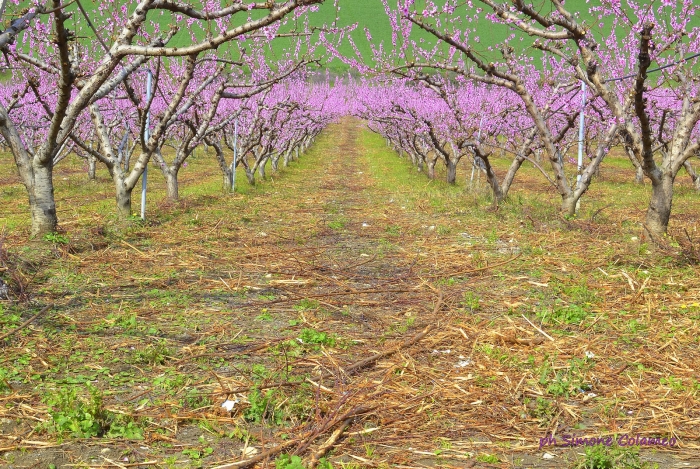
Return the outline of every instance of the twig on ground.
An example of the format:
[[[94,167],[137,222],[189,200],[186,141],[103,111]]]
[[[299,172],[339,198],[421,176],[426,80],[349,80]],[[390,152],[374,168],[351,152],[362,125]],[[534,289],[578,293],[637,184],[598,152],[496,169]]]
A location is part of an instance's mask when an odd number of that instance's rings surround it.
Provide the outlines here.
[[[333,447],[350,424],[352,421],[352,417],[344,420],[341,424],[326,441],[325,443],[320,446],[317,450],[311,457],[307,465],[308,469],[314,469],[318,464],[321,458]]]
[[[538,327],[533,323],[523,314],[520,315],[535,329],[551,341],[555,340],[540,328]]]
[[[54,306],[51,304],[46,306],[36,314],[17,327],[11,331],[0,336],[0,341],[1,341],[25,328],[35,320],[48,311]]]

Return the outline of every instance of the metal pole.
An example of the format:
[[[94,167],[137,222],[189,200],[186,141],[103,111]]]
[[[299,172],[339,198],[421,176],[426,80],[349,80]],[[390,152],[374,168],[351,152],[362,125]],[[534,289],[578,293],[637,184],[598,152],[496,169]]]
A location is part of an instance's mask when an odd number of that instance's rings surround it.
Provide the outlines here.
[[[579,134],[578,150],[577,173],[578,171],[577,180],[577,189],[581,179],[581,172],[583,168],[584,135],[585,123],[585,115],[584,111],[586,103],[586,84],[583,80],[581,84],[582,99],[582,103],[580,115]]]
[[[146,203],[147,184],[148,168],[148,163],[147,161],[142,177],[141,211],[141,218],[145,221]],[[150,107],[146,117],[146,124],[144,134],[144,142],[147,143],[150,138]],[[152,73],[149,68],[147,76],[147,87],[146,91],[147,97],[147,101],[150,101],[151,97],[152,79]]]
[[[470,188],[473,184],[474,176],[476,168],[476,155],[472,163],[472,168],[470,180]],[[477,137],[477,144],[479,143],[480,139],[480,138],[484,116],[482,115],[479,126]]]
[[[233,151],[234,151],[232,166],[231,173],[232,174],[231,179],[231,193],[235,192],[235,180],[237,160],[237,137],[238,119],[236,119],[234,123],[234,147]]]

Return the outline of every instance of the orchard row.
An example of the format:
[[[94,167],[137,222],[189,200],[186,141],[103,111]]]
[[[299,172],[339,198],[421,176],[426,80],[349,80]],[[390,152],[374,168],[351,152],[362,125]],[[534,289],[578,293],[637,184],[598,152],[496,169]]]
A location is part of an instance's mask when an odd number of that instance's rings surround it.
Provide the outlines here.
[[[91,174],[97,164],[105,164],[114,182],[118,213],[132,215],[131,195],[151,162],[161,169],[170,199],[178,199],[178,172],[200,144],[213,147],[225,187],[232,187],[235,168],[243,169],[250,183],[270,165],[275,170],[299,154],[327,124],[346,114],[362,117],[398,151],[433,178],[437,163],[445,164],[448,181],[454,184],[459,161],[469,159],[474,170],[484,174],[496,205],[506,198],[521,166],[527,161],[537,167],[560,196],[562,213],[572,216],[612,147],[624,148],[637,180],[650,179],[652,193],[644,224],[651,236],[665,234],[671,215],[675,180],[682,167],[700,184],[690,160],[700,153],[700,105],[698,64],[700,29],[691,24],[698,9],[691,0],[669,1],[651,7],[641,2],[604,0],[584,16],[553,0],[547,13],[519,0],[513,2],[448,0],[439,6],[430,1],[383,0],[393,42],[377,44],[366,30],[373,57],[362,56],[350,32],[357,26],[310,28],[308,20],[323,0],[294,0],[232,3],[141,0],[134,8],[117,1],[102,2],[92,16],[57,0],[49,0],[23,11],[0,36],[0,44],[13,78],[0,86],[0,131],[13,156],[29,197],[33,235],[55,231],[58,223],[53,193],[52,168],[69,154],[87,159]],[[356,73],[336,78],[317,70],[331,60],[342,60]],[[479,39],[485,28],[507,32],[506,39],[487,46]],[[285,54],[271,48],[272,41],[284,37],[291,45]],[[495,155],[511,160],[506,172],[494,170]],[[345,40],[357,54],[350,56],[339,53]]]

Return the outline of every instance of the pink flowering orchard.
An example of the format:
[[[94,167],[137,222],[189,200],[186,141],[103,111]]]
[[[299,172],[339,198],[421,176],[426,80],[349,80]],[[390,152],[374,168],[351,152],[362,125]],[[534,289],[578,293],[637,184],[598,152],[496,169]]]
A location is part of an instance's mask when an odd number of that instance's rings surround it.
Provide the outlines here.
[[[440,6],[430,1],[418,5],[412,0],[401,0],[394,9],[385,1],[396,37],[402,37],[400,53],[393,60],[399,66],[391,70],[412,70],[414,79],[425,80],[420,74],[442,71],[509,90],[518,97],[531,119],[538,140],[550,164],[550,181],[562,197],[562,212],[573,216],[580,197],[585,193],[598,167],[614,142],[619,140],[629,153],[635,164],[651,182],[652,193],[644,224],[649,235],[656,236],[666,233],[671,212],[674,181],[678,172],[700,148],[697,124],[700,119],[700,103],[698,96],[697,52],[700,45],[700,29],[690,25],[699,7],[691,0],[663,2],[650,6],[642,2],[603,1],[600,6],[591,8],[591,14],[601,23],[596,27],[603,28],[607,22],[613,33],[600,37],[593,34],[593,27],[558,0],[552,0],[546,14],[530,3],[486,0],[464,2],[449,0]],[[572,93],[582,83],[587,86],[587,106],[599,114],[597,150],[588,163],[578,168],[579,176],[574,184],[567,176],[562,161],[562,133],[573,132],[573,105],[583,102],[583,96],[571,96],[568,124],[558,129],[548,104],[556,92]],[[512,32],[504,41],[488,48],[488,58],[480,50],[477,28],[469,26],[483,15],[495,27]],[[445,47],[431,47],[410,37],[413,26],[428,33]],[[542,65],[535,67],[531,51],[540,50]],[[518,43],[526,38],[531,47],[523,49]]]
[[[346,114],[359,117],[430,178],[435,178],[437,165],[444,165],[448,183],[457,184],[459,163],[469,161],[469,181],[483,174],[490,188],[494,206],[506,199],[524,163],[534,165],[560,198],[561,212],[573,217],[611,148],[618,146],[628,156],[638,182],[649,180],[652,191],[643,227],[652,237],[665,234],[671,216],[674,181],[684,167],[700,191],[700,180],[690,160],[700,151],[697,52],[700,48],[700,31],[690,22],[699,9],[691,0],[662,2],[650,7],[643,2],[603,0],[583,15],[554,0],[545,14],[524,2],[382,0],[391,30],[391,43],[377,42],[368,28],[363,35],[351,35],[364,25],[310,27],[307,20],[317,13],[319,0],[208,2],[144,0],[136,4],[102,1],[94,11],[55,0],[37,3],[12,1],[16,18],[0,33],[0,43],[13,78],[0,87],[0,129],[28,192],[33,235],[55,231],[57,223],[51,169],[71,152],[86,159],[93,175],[97,163],[105,164],[114,183],[118,214],[132,215],[131,195],[150,162],[166,179],[168,199],[179,199],[178,173],[200,145],[213,149],[226,187],[232,187],[235,168],[242,168],[250,184],[294,158],[329,123]],[[505,40],[487,45],[480,39],[480,27],[501,31]],[[352,70],[347,77],[334,77],[322,70],[333,60]],[[293,39],[284,55],[270,54],[270,45],[280,36]],[[494,169],[493,158],[510,158],[507,171]],[[368,41],[371,57],[361,56],[358,40]]]
[[[33,236],[55,231],[58,223],[52,181],[54,159],[73,134],[87,112],[91,112],[97,131],[101,133],[102,161],[113,169],[120,213],[129,211],[129,194],[171,122],[187,103],[189,91],[202,85],[195,82],[198,60],[205,55],[217,56],[210,51],[225,50],[228,43],[259,33],[270,38],[275,36],[275,26],[291,13],[305,10],[323,0],[297,0],[235,3],[226,7],[217,2],[190,3],[165,0],[144,0],[131,4],[116,1],[100,2],[97,12],[86,12],[81,20],[82,31],[71,30],[68,20],[83,14],[75,5],[54,0],[41,2],[13,2],[18,11],[26,6],[26,12],[13,22],[0,36],[0,42],[13,74],[13,82],[26,82],[15,89],[2,89],[6,98],[0,105],[0,130],[15,159],[20,176],[28,192]],[[100,101],[109,99],[111,94],[125,94],[134,106],[142,131],[146,124],[145,116],[153,102],[138,96],[145,81],[139,74],[145,67],[158,68],[156,62],[177,57],[184,60],[183,76],[178,87],[164,105],[162,117],[148,139],[140,132],[140,154],[126,176],[113,164],[117,157],[104,138],[106,124],[100,114]],[[46,124],[40,128],[22,126],[25,100],[39,111]],[[172,16],[168,28],[162,28],[155,18],[163,12]],[[176,35],[191,39],[183,46],[177,47],[168,45]],[[263,13],[254,19],[249,13],[257,9]],[[197,29],[208,32],[202,37],[196,33]],[[41,87],[48,88],[48,93],[39,92]]]

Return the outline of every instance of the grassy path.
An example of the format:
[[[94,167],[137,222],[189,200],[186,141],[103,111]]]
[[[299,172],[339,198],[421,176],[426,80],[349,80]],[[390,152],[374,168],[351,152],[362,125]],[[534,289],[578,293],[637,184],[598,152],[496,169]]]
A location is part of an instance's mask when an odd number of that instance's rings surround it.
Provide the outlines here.
[[[696,459],[699,386],[693,364],[697,358],[698,268],[670,258],[646,258],[606,221],[563,221],[536,197],[516,200],[491,213],[483,196],[425,178],[391,152],[359,122],[348,119],[326,130],[302,159],[252,189],[244,185],[235,197],[216,193],[220,182],[205,154],[193,160],[184,176],[182,203],[159,203],[149,223],[119,226],[103,211],[109,180],[89,188],[68,181],[61,194],[84,201],[62,215],[71,239],[48,247],[25,243],[20,232],[6,237],[2,272],[16,274],[32,301],[25,305],[0,303],[0,336],[49,303],[55,307],[32,326],[4,341],[0,371],[0,467],[211,467],[253,457],[284,443],[286,456],[272,455],[259,466],[293,468],[293,455],[307,461],[334,432],[341,432],[329,457],[335,467],[572,467],[596,457],[630,461],[626,467],[669,467]],[[539,447],[540,438],[550,434],[586,436],[678,436],[684,448],[651,450],[637,447],[601,448],[585,457],[583,448]],[[357,363],[380,352],[383,357],[361,368]],[[155,179],[151,198],[157,201],[163,189]],[[401,348],[403,341],[419,336],[421,340]],[[229,412],[223,402],[236,403]]]

